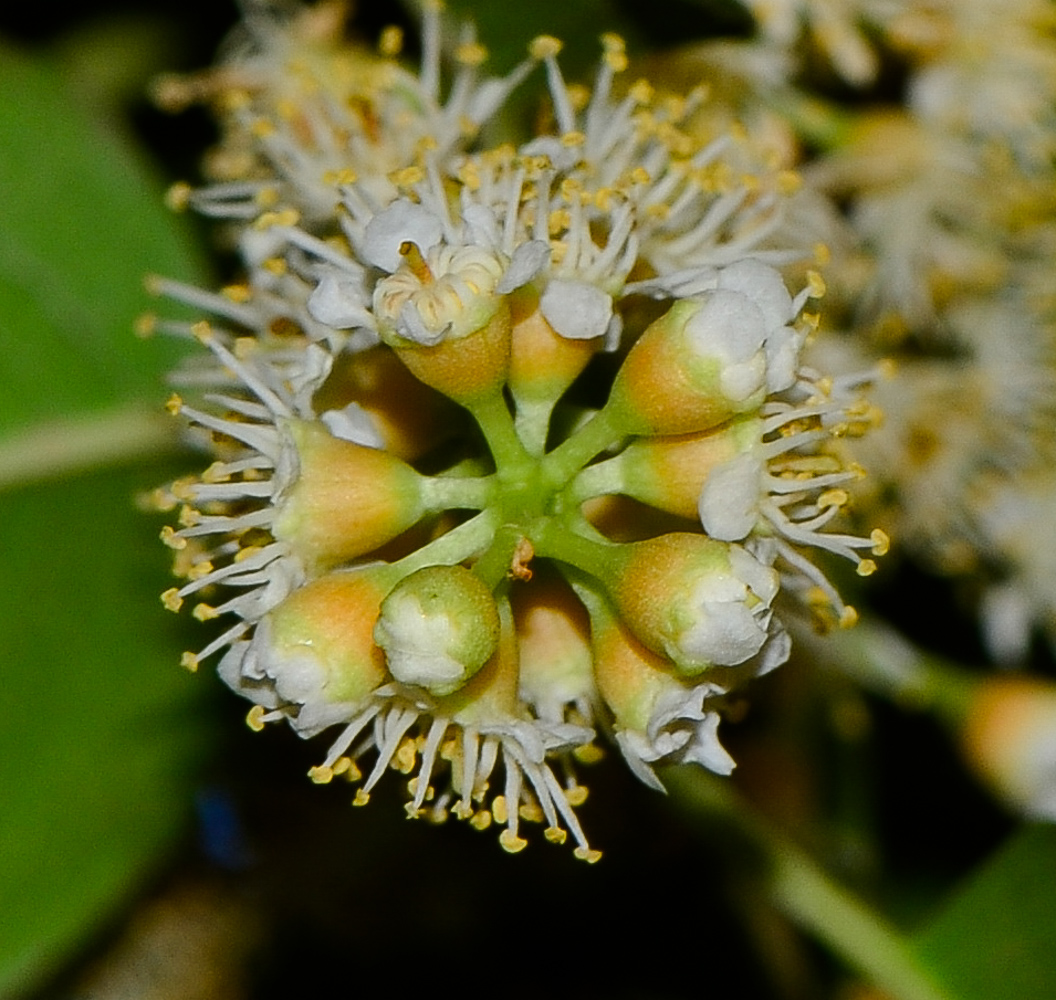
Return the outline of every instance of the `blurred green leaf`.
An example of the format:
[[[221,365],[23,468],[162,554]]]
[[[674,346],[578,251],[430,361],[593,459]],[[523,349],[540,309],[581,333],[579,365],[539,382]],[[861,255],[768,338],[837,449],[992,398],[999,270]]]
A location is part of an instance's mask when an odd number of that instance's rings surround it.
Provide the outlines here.
[[[1052,1000],[1056,995],[1056,826],[1029,826],[1010,839],[982,869],[973,874],[936,918],[915,939],[920,955],[960,1000]]]
[[[164,618],[155,593],[164,586],[164,554],[156,549],[156,526],[135,511],[134,494],[166,477],[167,468],[123,467],[21,486],[0,494],[0,708],[5,722],[0,739],[0,996],[19,995],[89,937],[185,827],[191,776],[205,745],[198,684],[175,665],[170,621]],[[157,405],[163,393],[161,375],[177,352],[175,345],[134,340],[130,324],[146,303],[141,274],[149,269],[192,280],[200,271],[190,244],[161,205],[160,191],[119,131],[77,109],[57,68],[6,49],[0,52],[0,365],[0,445],[11,445],[68,416],[113,413],[136,402]]]
[[[163,205],[159,185],[149,182],[136,154],[122,134],[83,113],[67,93],[61,73],[48,63],[1,47],[0,60],[0,242],[0,433],[80,410],[97,410],[131,400],[157,400],[159,375],[179,353],[178,345],[160,340],[137,344],[130,334],[135,317],[152,303],[143,290],[143,274],[149,270],[188,278],[199,271],[188,240]]]

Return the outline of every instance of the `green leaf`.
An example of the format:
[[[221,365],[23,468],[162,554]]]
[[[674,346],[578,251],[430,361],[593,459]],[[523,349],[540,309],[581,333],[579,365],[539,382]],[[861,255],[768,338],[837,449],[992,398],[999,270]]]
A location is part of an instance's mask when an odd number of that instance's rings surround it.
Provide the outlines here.
[[[149,176],[118,128],[76,107],[57,68],[6,49],[0,50],[0,372],[0,458],[22,455],[28,474],[6,477],[0,505],[0,758],[0,996],[22,995],[100,927],[187,827],[192,776],[208,743],[201,702],[205,687],[176,666],[175,624],[161,609],[156,593],[166,586],[165,555],[156,541],[157,525],[135,510],[136,493],[165,479],[171,469],[128,465],[127,458],[149,446],[151,431],[121,425],[121,414],[158,406],[164,394],[162,375],[179,351],[177,344],[136,341],[130,327],[146,304],[141,274],[148,269],[193,281],[199,270],[190,242],[161,205],[161,186]],[[87,465],[82,455],[95,436],[96,471],[70,476]],[[33,469],[49,442],[64,460]],[[77,427],[82,439],[63,437],[64,426]],[[100,460],[121,465],[100,470]]]
[[[162,204],[160,186],[149,179],[123,134],[82,112],[67,93],[61,73],[48,64],[0,46],[0,205],[0,354],[0,434],[72,411],[95,411],[121,401],[158,399],[158,376],[181,351],[178,345],[159,339],[137,345],[131,333],[135,316],[153,304],[142,288],[146,270],[187,278],[200,271],[187,237]]]
[[[982,869],[976,872],[915,940],[920,954],[960,1000],[1052,1000],[1056,995],[1056,826],[1028,826],[1008,841]]]

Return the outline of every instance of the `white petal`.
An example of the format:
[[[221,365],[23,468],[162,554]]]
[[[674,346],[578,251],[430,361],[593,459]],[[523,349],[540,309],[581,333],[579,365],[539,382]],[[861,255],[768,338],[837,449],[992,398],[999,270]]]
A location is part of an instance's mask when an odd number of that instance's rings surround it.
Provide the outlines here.
[[[443,234],[442,220],[426,208],[401,198],[372,218],[366,227],[362,251],[365,261],[390,273],[396,271],[402,261],[400,247],[405,241],[416,244],[423,255],[432,247],[441,241]]]
[[[463,241],[467,244],[475,245],[496,251],[500,246],[501,240],[501,231],[494,212],[486,206],[478,204],[470,204],[462,210],[463,224]]]
[[[367,447],[377,449],[384,449],[385,443],[371,414],[353,401],[343,408],[325,411],[320,418],[334,437]]]
[[[710,537],[724,541],[739,541],[747,536],[759,520],[758,505],[762,488],[763,464],[756,458],[748,454],[738,456],[718,466],[710,472],[701,491],[698,503],[698,512],[705,531]]]
[[[532,240],[518,246],[505,273],[496,286],[495,291],[499,294],[506,294],[526,284],[537,276],[550,261],[550,245],[544,241]]]
[[[719,289],[701,299],[699,310],[691,317],[686,326],[686,334],[691,345],[704,357],[717,356],[731,363],[746,363],[763,347],[767,333],[767,322],[762,310],[747,296],[739,292]]]
[[[767,638],[767,632],[744,602],[721,601],[704,603],[699,609],[699,617],[695,624],[683,633],[678,644],[678,652],[699,663],[733,666],[744,662],[759,652]]]
[[[325,275],[309,298],[307,304],[307,308],[311,316],[319,322],[336,329],[348,329],[360,327],[374,327],[374,321],[366,306],[359,283],[333,273]]]
[[[779,272],[758,260],[744,259],[722,269],[718,276],[718,288],[738,292],[749,298],[763,312],[768,330],[772,331],[789,323],[793,318],[793,301]]]
[[[568,339],[583,340],[604,336],[608,329],[613,313],[612,297],[594,286],[583,283],[554,279],[549,282],[540,300],[540,312],[555,331]]]

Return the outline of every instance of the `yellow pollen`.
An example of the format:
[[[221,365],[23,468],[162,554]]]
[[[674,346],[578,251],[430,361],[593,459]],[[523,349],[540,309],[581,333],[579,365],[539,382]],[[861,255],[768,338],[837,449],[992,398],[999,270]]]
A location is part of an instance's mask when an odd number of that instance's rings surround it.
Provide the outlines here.
[[[355,768],[352,760],[346,756],[342,756],[337,759],[332,766],[334,776],[349,775],[354,770],[359,777],[358,768]],[[350,778],[347,780],[356,780]]]
[[[508,814],[506,801],[504,796],[500,795],[494,798],[492,802],[492,811],[495,821],[504,826],[508,821]]]
[[[161,594],[161,600],[165,608],[173,612],[178,612],[183,604],[183,598],[180,596],[178,588],[173,587]]]
[[[481,832],[486,829],[492,824],[492,813],[485,809],[477,812],[469,821],[470,825]]]
[[[428,285],[434,283],[434,276],[417,245],[411,241],[404,241],[399,248],[399,252],[408,267],[417,279],[424,285]]]
[[[200,603],[194,607],[192,614],[193,617],[200,621],[205,621],[215,619],[219,613],[215,608],[205,603]]]
[[[440,755],[441,759],[451,762],[456,759],[459,753],[458,742],[453,739],[449,739],[442,744],[440,751]]]
[[[181,666],[193,673],[197,672],[199,664],[197,655],[191,652],[184,652],[181,657]]]
[[[527,841],[523,838],[519,837],[508,828],[503,830],[499,837],[499,841],[502,847],[509,853],[517,853],[524,849],[527,845]]]
[[[352,803],[355,806],[360,807],[368,804],[370,797],[369,793],[360,787],[357,791]]]
[[[845,490],[837,488],[824,491],[818,498],[817,503],[818,509],[824,509],[832,507],[841,507],[848,502],[849,496]]]
[[[380,36],[378,46],[379,53],[386,58],[393,58],[399,55],[402,50],[404,38],[403,30],[399,26],[391,25],[383,29]]]
[[[563,829],[559,827],[548,827],[544,832],[544,836],[549,842],[557,844],[564,844],[567,839],[567,832]]]
[[[276,130],[274,123],[265,118],[260,118],[253,122],[250,129],[253,136],[260,139],[267,138],[275,134]]]
[[[521,805],[518,811],[520,817],[527,822],[541,823],[545,819],[545,815],[540,807],[535,801],[527,802]]]
[[[655,94],[655,90],[651,84],[645,79],[641,78],[634,83],[629,90],[629,94],[638,105],[648,105],[652,101]]]
[[[602,851],[581,847],[577,847],[574,851],[574,855],[577,859],[585,861],[590,864],[594,864],[602,858]]]
[[[585,764],[592,764],[601,761],[604,757],[604,751],[599,747],[593,744],[576,747],[573,751],[573,755],[581,762]]]
[[[565,791],[565,797],[571,806],[575,807],[579,807],[587,800],[588,794],[588,789],[584,786],[575,785],[568,787]]]
[[[586,136],[581,131],[575,131],[564,134],[561,138],[561,144],[567,148],[572,148],[580,146],[584,144],[586,140]]]
[[[394,755],[393,762],[393,766],[399,771],[404,774],[408,774],[414,769],[416,758],[416,744],[414,739],[410,737],[405,737]]]
[[[188,579],[194,581],[199,580],[210,574],[214,571],[214,566],[209,560],[203,560],[192,565],[186,574]]]
[[[272,209],[277,205],[280,199],[280,193],[277,188],[270,187],[266,187],[257,192],[254,198],[254,202],[260,209]]]
[[[246,284],[235,284],[226,286],[221,289],[221,293],[227,298],[232,301],[239,304],[247,302],[252,297],[251,289]]]
[[[890,544],[890,539],[886,532],[879,528],[874,528],[869,537],[873,543],[872,552],[874,555],[881,556],[885,555],[889,550]]]
[[[478,66],[486,60],[488,53],[486,47],[477,42],[469,42],[458,46],[455,51],[454,55],[457,62],[466,66]]]
[[[816,243],[813,249],[815,261],[818,267],[824,267],[831,262],[831,250],[825,243]]]
[[[193,190],[191,186],[185,182],[176,182],[169,187],[164,197],[164,203],[171,210],[177,212],[185,211],[189,205]]]
[[[207,344],[212,340],[214,335],[210,322],[203,320],[192,325],[191,332],[200,343]]]
[[[839,627],[843,629],[850,628],[857,624],[859,617],[858,613],[853,606],[846,605],[840,615],[839,622]]]
[[[609,51],[604,54],[603,58],[606,65],[612,72],[617,73],[625,71],[628,65],[628,59],[624,51]]]
[[[334,773],[331,767],[323,765],[318,765],[309,769],[308,775],[312,782],[318,784],[327,784],[331,782],[334,776]]]
[[[167,524],[160,532],[161,541],[168,547],[178,551],[186,548],[187,544],[187,540],[177,534],[175,530]]]
[[[814,270],[807,271],[807,281],[810,292],[810,296],[815,299],[819,299],[825,295],[827,288],[824,280],[820,273]]]
[[[294,209],[290,208],[278,211],[268,211],[261,214],[255,221],[253,225],[256,230],[265,230],[277,226],[296,226],[300,219],[300,214]]]
[[[355,183],[357,176],[353,170],[345,168],[337,170],[328,170],[324,172],[322,180],[324,184],[337,186],[342,185],[349,185]]]
[[[262,551],[261,546],[255,545],[245,545],[234,557],[232,562],[239,563],[252,557]]]
[[[287,264],[284,258],[273,258],[275,257],[264,260],[261,266],[270,273],[278,277],[285,275],[287,271]]]
[[[165,405],[166,410],[171,414],[175,416],[180,414],[183,406],[182,398],[174,392],[169,398]]]
[[[150,337],[155,333],[158,321],[156,315],[148,312],[140,315],[134,322],[133,329],[136,336],[141,339],[146,339]]]
[[[859,576],[866,577],[871,575],[875,572],[877,567],[875,562],[870,559],[862,559],[858,564],[856,571]]]
[[[549,35],[540,35],[531,41],[528,50],[530,55],[533,59],[542,60],[555,57],[560,52],[563,47],[563,43],[558,39]]]
[[[419,183],[425,179],[425,171],[419,166],[411,165],[394,171],[389,174],[388,179],[397,187],[409,188]]]
[[[247,714],[246,719],[247,726],[254,732],[259,732],[263,730],[265,724],[264,721],[265,709],[259,705],[254,705]]]
[[[780,192],[785,195],[790,195],[798,191],[802,184],[802,180],[800,176],[797,172],[790,170],[784,170],[777,173],[777,185]]]
[[[192,507],[185,506],[182,507],[178,516],[178,521],[182,527],[192,527],[199,523],[201,519],[201,513]]]

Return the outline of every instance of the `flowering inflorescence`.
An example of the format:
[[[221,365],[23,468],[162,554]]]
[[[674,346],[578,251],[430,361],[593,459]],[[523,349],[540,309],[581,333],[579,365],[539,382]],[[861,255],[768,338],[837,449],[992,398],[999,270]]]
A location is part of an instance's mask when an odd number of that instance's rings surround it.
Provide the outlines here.
[[[215,295],[156,278],[155,290],[209,312],[209,321],[156,325],[200,341],[210,359],[184,369],[181,383],[205,399],[194,407],[175,395],[169,407],[207,434],[218,459],[201,475],[158,492],[160,506],[180,509],[178,525],[162,532],[185,582],[162,595],[173,611],[197,594],[232,593],[218,604],[196,603],[195,617],[233,622],[185,665],[219,652],[222,679],[253,702],[250,726],[285,719],[304,737],[335,726],[338,733],[313,780],[360,779],[359,805],[389,767],[409,776],[408,814],[443,819],[450,811],[481,829],[497,823],[507,850],[521,849],[520,820],[545,821],[548,840],[575,839],[577,856],[596,860],[573,810],[586,797],[572,764],[596,758],[595,726],[610,730],[635,774],[658,788],[654,764],[693,761],[724,774],[734,765],[716,737],[724,696],[787,659],[789,641],[776,613],[782,589],[801,597],[823,623],[850,625],[855,615],[804,553],[818,547],[847,557],[867,576],[887,540],[828,531],[861,471],[841,459],[837,439],[867,429],[874,416],[857,394],[863,379],[829,380],[801,364],[800,351],[818,323],[803,307],[825,289],[813,270],[793,296],[777,269],[796,258],[775,243],[791,178],[764,167],[743,135],[694,136],[686,126],[703,96],[660,98],[646,82],[616,86],[627,61],[620,39],[608,35],[592,92],[565,84],[552,37],[536,38],[525,62],[503,79],[480,76],[483,51],[468,31],[453,53],[454,76],[442,99],[439,9],[427,4],[419,74],[398,65],[399,34],[386,31],[377,56],[338,42],[329,6],[314,7],[286,26],[252,11],[243,42],[215,72],[182,85],[217,99],[227,131],[212,165],[218,181],[196,191],[178,184],[171,198],[232,224],[247,278]],[[545,67],[553,120],[528,142],[485,148],[477,134],[536,63]]]

